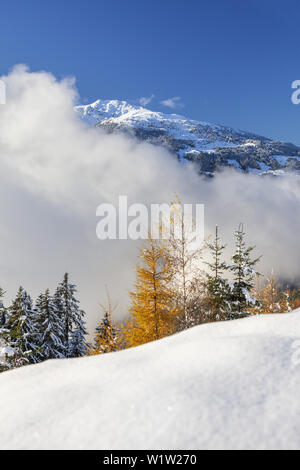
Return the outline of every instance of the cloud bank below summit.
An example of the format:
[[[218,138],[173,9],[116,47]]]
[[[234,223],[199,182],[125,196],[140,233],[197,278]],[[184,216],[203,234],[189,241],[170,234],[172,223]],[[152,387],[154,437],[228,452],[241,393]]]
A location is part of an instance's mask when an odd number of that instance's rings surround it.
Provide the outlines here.
[[[202,180],[190,165],[182,166],[166,150],[116,134],[107,135],[100,130],[87,127],[72,110],[78,96],[73,79],[57,80],[52,74],[44,72],[32,72],[24,66],[17,66],[6,76],[0,78],[5,81],[7,92],[7,104],[0,107],[0,174],[1,220],[0,238],[1,254],[0,285],[7,290],[7,299],[12,298],[21,283],[34,297],[46,287],[54,288],[65,271],[69,271],[74,282],[78,284],[80,299],[89,316],[88,327],[93,327],[99,315],[98,302],[103,300],[106,283],[114,299],[119,301],[119,317],[126,315],[127,290],[132,287],[137,251],[136,243],[131,241],[99,241],[96,237],[96,207],[103,202],[117,204],[119,195],[127,195],[129,203],[139,202],[145,204],[170,202],[178,192],[183,202],[204,203],[206,212],[206,233],[211,233],[216,223],[220,224],[225,241],[231,243],[233,230],[240,221],[244,222],[250,242],[257,245],[257,252],[264,255],[262,269],[267,272],[273,268],[277,274],[291,279],[300,274],[297,257],[298,249],[300,187],[297,179],[290,177],[274,179],[246,175],[231,171],[220,174],[211,181]]]

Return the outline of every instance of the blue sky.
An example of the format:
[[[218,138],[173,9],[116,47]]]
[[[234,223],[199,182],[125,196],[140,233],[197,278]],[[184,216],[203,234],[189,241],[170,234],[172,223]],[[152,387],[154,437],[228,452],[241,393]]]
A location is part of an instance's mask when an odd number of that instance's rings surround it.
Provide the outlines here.
[[[217,0],[187,0],[183,1],[167,0],[116,0],[112,1],[92,0],[1,0],[0,11],[0,45],[1,49],[0,74],[6,73],[15,63],[27,63],[33,71],[42,69],[52,72],[59,78],[74,74],[83,104],[100,98],[136,100],[142,97],[154,97],[148,108],[167,112],[174,111],[195,119],[209,121],[232,126],[300,144],[300,106],[291,105],[291,83],[300,78],[300,36],[299,32],[300,12],[300,2],[292,0],[279,1],[273,0]],[[173,109],[160,103],[174,97],[178,97]]]

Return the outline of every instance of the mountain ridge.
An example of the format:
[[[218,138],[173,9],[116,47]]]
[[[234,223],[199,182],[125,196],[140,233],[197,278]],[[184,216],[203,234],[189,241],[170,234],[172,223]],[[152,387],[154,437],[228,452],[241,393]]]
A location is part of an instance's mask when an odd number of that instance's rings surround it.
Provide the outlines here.
[[[182,162],[193,162],[199,173],[211,176],[224,167],[231,167],[239,171],[263,175],[271,174],[276,176],[300,172],[300,148],[293,144],[275,140],[249,132],[221,125],[200,121],[192,120],[177,114],[167,114],[150,110],[144,107],[119,100],[98,100],[91,104],[78,106],[74,108],[82,120],[91,126],[101,128],[109,132],[124,132],[133,135],[140,140],[165,147],[173,153]]]

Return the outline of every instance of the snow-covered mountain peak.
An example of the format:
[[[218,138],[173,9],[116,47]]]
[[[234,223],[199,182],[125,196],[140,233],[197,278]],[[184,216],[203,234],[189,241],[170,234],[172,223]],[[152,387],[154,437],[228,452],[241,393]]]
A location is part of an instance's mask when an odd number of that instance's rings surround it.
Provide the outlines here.
[[[276,141],[251,133],[224,126],[188,119],[183,116],[152,111],[141,106],[118,100],[98,100],[91,104],[75,107],[75,111],[79,114],[82,120],[92,126],[100,127],[109,132],[123,132],[128,133],[143,141],[168,148],[182,162],[190,161],[194,162],[199,173],[211,175],[223,167],[232,167],[239,171],[262,174],[270,173],[280,175],[290,172],[300,172],[300,148],[292,144]]]
[[[118,100],[98,100],[91,104],[79,106],[75,107],[75,111],[79,113],[82,119],[89,124],[96,124],[104,120],[110,119],[114,119],[120,122],[124,121],[133,122],[145,122],[152,123],[152,125],[158,125],[160,122],[168,120],[181,121],[186,121],[185,117],[174,114],[169,115],[159,112],[155,112],[138,105],[132,104],[126,101]]]
[[[130,104],[125,101],[113,100],[98,100],[93,103],[88,105],[77,106],[75,109],[81,116],[81,118],[89,124],[96,124],[100,121],[104,119],[117,118],[124,115],[139,109],[138,107]]]

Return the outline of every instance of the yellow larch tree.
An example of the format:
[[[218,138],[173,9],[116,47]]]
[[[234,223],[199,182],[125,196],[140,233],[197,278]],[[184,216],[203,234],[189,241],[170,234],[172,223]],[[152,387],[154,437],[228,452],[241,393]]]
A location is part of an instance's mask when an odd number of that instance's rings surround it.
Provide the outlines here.
[[[265,285],[262,291],[262,306],[261,313],[269,314],[276,313],[280,312],[280,306],[279,302],[280,298],[280,293],[277,279],[273,271],[272,272]]]
[[[167,247],[163,241],[153,239],[149,233],[149,236],[140,250],[140,257],[143,262],[136,267],[136,281],[134,291],[130,292],[131,304],[129,310],[129,318],[123,329],[123,333],[128,346],[132,347],[156,340],[173,333],[177,327],[175,326],[178,312],[174,300],[174,295],[170,287],[170,283],[172,275],[172,271],[168,256]]]

